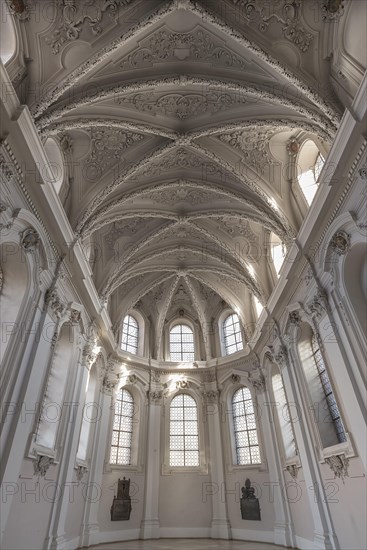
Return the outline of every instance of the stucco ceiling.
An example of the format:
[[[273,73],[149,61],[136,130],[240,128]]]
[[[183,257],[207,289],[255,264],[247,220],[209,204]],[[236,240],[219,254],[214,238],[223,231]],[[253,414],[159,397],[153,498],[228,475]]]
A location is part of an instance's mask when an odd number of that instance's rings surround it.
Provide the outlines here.
[[[127,0],[99,0],[95,2],[29,2],[27,7],[41,16],[28,18],[24,25],[29,50],[27,102],[43,140],[52,137],[60,144],[68,167],[65,209],[78,238],[93,252],[90,257],[95,283],[102,300],[107,300],[113,324],[137,304],[147,315],[155,316],[158,333],[166,319],[182,309],[204,326],[225,303],[238,312],[244,324],[248,319],[248,304],[253,293],[265,305],[276,281],[268,255],[269,233],[274,232],[287,244],[295,237],[305,214],[296,205],[289,174],[290,151],[286,148],[290,139],[310,137],[327,151],[340,121],[340,110],[337,98],[330,93],[328,67],[322,53],[322,37],[327,18],[327,3],[319,2],[319,15],[315,18],[315,2],[274,1],[269,12],[269,2],[242,0],[189,1]]]

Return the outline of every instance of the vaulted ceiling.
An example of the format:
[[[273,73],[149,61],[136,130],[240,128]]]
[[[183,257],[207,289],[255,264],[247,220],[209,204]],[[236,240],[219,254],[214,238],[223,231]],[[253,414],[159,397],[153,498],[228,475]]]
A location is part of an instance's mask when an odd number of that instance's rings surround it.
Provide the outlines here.
[[[93,3],[60,1],[47,3],[28,1],[29,11],[39,10],[40,17],[23,17],[29,52],[27,88],[23,93],[43,140],[52,137],[60,143],[68,169],[64,206],[76,235],[92,253],[88,253],[101,300],[107,302],[113,324],[117,325],[122,316],[135,306],[155,320],[157,334],[161,333],[165,321],[182,309],[203,327],[226,304],[238,312],[244,324],[251,321],[249,302],[253,293],[265,305],[276,281],[268,253],[269,233],[274,232],[287,245],[296,235],[305,213],[298,205],[292,189],[287,146],[290,139],[310,137],[326,152],[339,124],[341,109],[337,96],[331,92],[328,65],[322,53],[322,41],[330,13],[327,2],[277,0],[273,2],[242,0],[167,1],[151,0],[98,0]]]

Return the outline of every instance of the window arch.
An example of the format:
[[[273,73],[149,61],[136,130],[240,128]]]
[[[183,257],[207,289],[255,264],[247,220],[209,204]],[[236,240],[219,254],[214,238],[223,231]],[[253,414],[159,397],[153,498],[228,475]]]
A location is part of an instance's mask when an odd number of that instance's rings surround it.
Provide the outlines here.
[[[227,316],[223,323],[223,327],[224,345],[226,355],[229,355],[243,349],[243,343],[240,323],[239,318],[237,314],[234,313]]]
[[[169,450],[170,448],[169,459],[170,467],[199,467],[200,463],[198,424],[198,414],[196,402],[194,398],[187,394],[179,394],[173,398],[170,404],[170,429],[169,433],[170,439]]]
[[[138,350],[139,334],[139,328],[138,323],[132,315],[129,314],[125,316],[123,322],[122,332],[121,349],[124,351],[126,351],[136,355]]]
[[[131,463],[132,440],[133,432],[134,400],[132,395],[128,390],[121,388],[116,399],[115,404],[112,435],[110,461],[111,464],[130,465]]]
[[[1,41],[0,46],[1,53],[0,57],[2,62],[4,66],[13,59],[16,53],[17,49],[17,36],[13,18],[10,13],[6,2],[2,2],[0,8],[0,33]]]
[[[298,181],[308,205],[310,206],[316,193],[318,186],[318,181],[320,173],[325,162],[323,155],[319,151],[317,145],[311,140],[306,140],[301,148],[298,160]]]
[[[195,357],[194,334],[192,329],[188,325],[184,324],[175,324],[171,329],[169,335],[169,341],[170,357],[171,361],[178,361],[189,362],[194,361]]]
[[[250,390],[245,387],[240,387],[234,394],[232,398],[232,407],[234,434],[237,465],[260,464],[261,460],[259,443],[256,425],[255,413]]]
[[[282,376],[279,372],[275,372],[272,376],[272,386],[274,398],[275,399],[277,415],[285,453],[285,458],[288,459],[295,457],[298,453],[296,443],[294,431],[291,419],[290,412],[284,386]]]

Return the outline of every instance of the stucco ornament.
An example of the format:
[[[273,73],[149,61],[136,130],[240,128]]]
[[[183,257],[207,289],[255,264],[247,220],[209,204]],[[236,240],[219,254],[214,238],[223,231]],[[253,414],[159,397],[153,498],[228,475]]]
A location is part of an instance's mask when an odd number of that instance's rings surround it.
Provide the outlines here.
[[[256,25],[260,31],[266,32],[271,24],[280,23],[282,26],[283,36],[295,44],[301,52],[306,52],[309,48],[313,40],[313,35],[307,31],[300,18],[300,9],[302,4],[301,0],[276,0],[271,3],[270,10],[268,0],[232,0],[233,3],[243,8],[243,13],[249,24]]]
[[[118,14],[118,8],[125,5],[129,4],[132,0],[96,0],[85,2],[81,2],[70,0],[57,0],[58,15],[56,21],[56,28],[45,39],[46,43],[51,47],[53,53],[57,54],[65,43],[77,40],[85,25],[88,24],[93,35],[98,35],[102,33],[102,27],[100,24],[105,13],[115,20]]]
[[[76,469],[76,478],[79,483],[88,471],[88,469],[87,467],[82,465],[78,465]]]
[[[350,235],[344,231],[337,231],[333,236],[330,243],[332,249],[340,256],[346,254],[350,249]]]
[[[45,294],[45,309],[50,309],[57,317],[61,317],[64,311],[66,306],[62,301],[56,289],[54,288],[52,289],[48,289]]]
[[[324,0],[322,4],[321,9],[322,16],[325,21],[331,22],[335,22],[343,15],[345,7],[345,0]]]
[[[325,458],[325,461],[333,472],[335,476],[341,478],[344,484],[345,477],[349,477],[348,469],[349,467],[349,459],[343,454],[338,455],[334,455],[330,457]]]
[[[53,459],[50,457],[42,455],[37,455],[35,459],[33,461],[34,475],[35,475],[39,477],[45,477],[46,474],[50,466],[53,462]]]
[[[286,469],[289,473],[293,479],[297,479],[300,466],[298,466],[295,464],[291,464],[286,467]]]
[[[33,253],[35,252],[40,241],[40,238],[38,233],[35,229],[31,228],[29,228],[24,230],[21,234],[21,244],[24,250],[29,253]]]

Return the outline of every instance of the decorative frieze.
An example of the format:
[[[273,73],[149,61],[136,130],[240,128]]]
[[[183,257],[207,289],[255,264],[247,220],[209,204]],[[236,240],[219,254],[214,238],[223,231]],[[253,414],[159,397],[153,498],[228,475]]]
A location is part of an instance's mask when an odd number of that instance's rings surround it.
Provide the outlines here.
[[[334,455],[330,457],[325,458],[325,461],[328,465],[336,477],[341,478],[344,483],[345,477],[349,477],[348,469],[349,467],[349,459],[343,454],[338,455]]]

